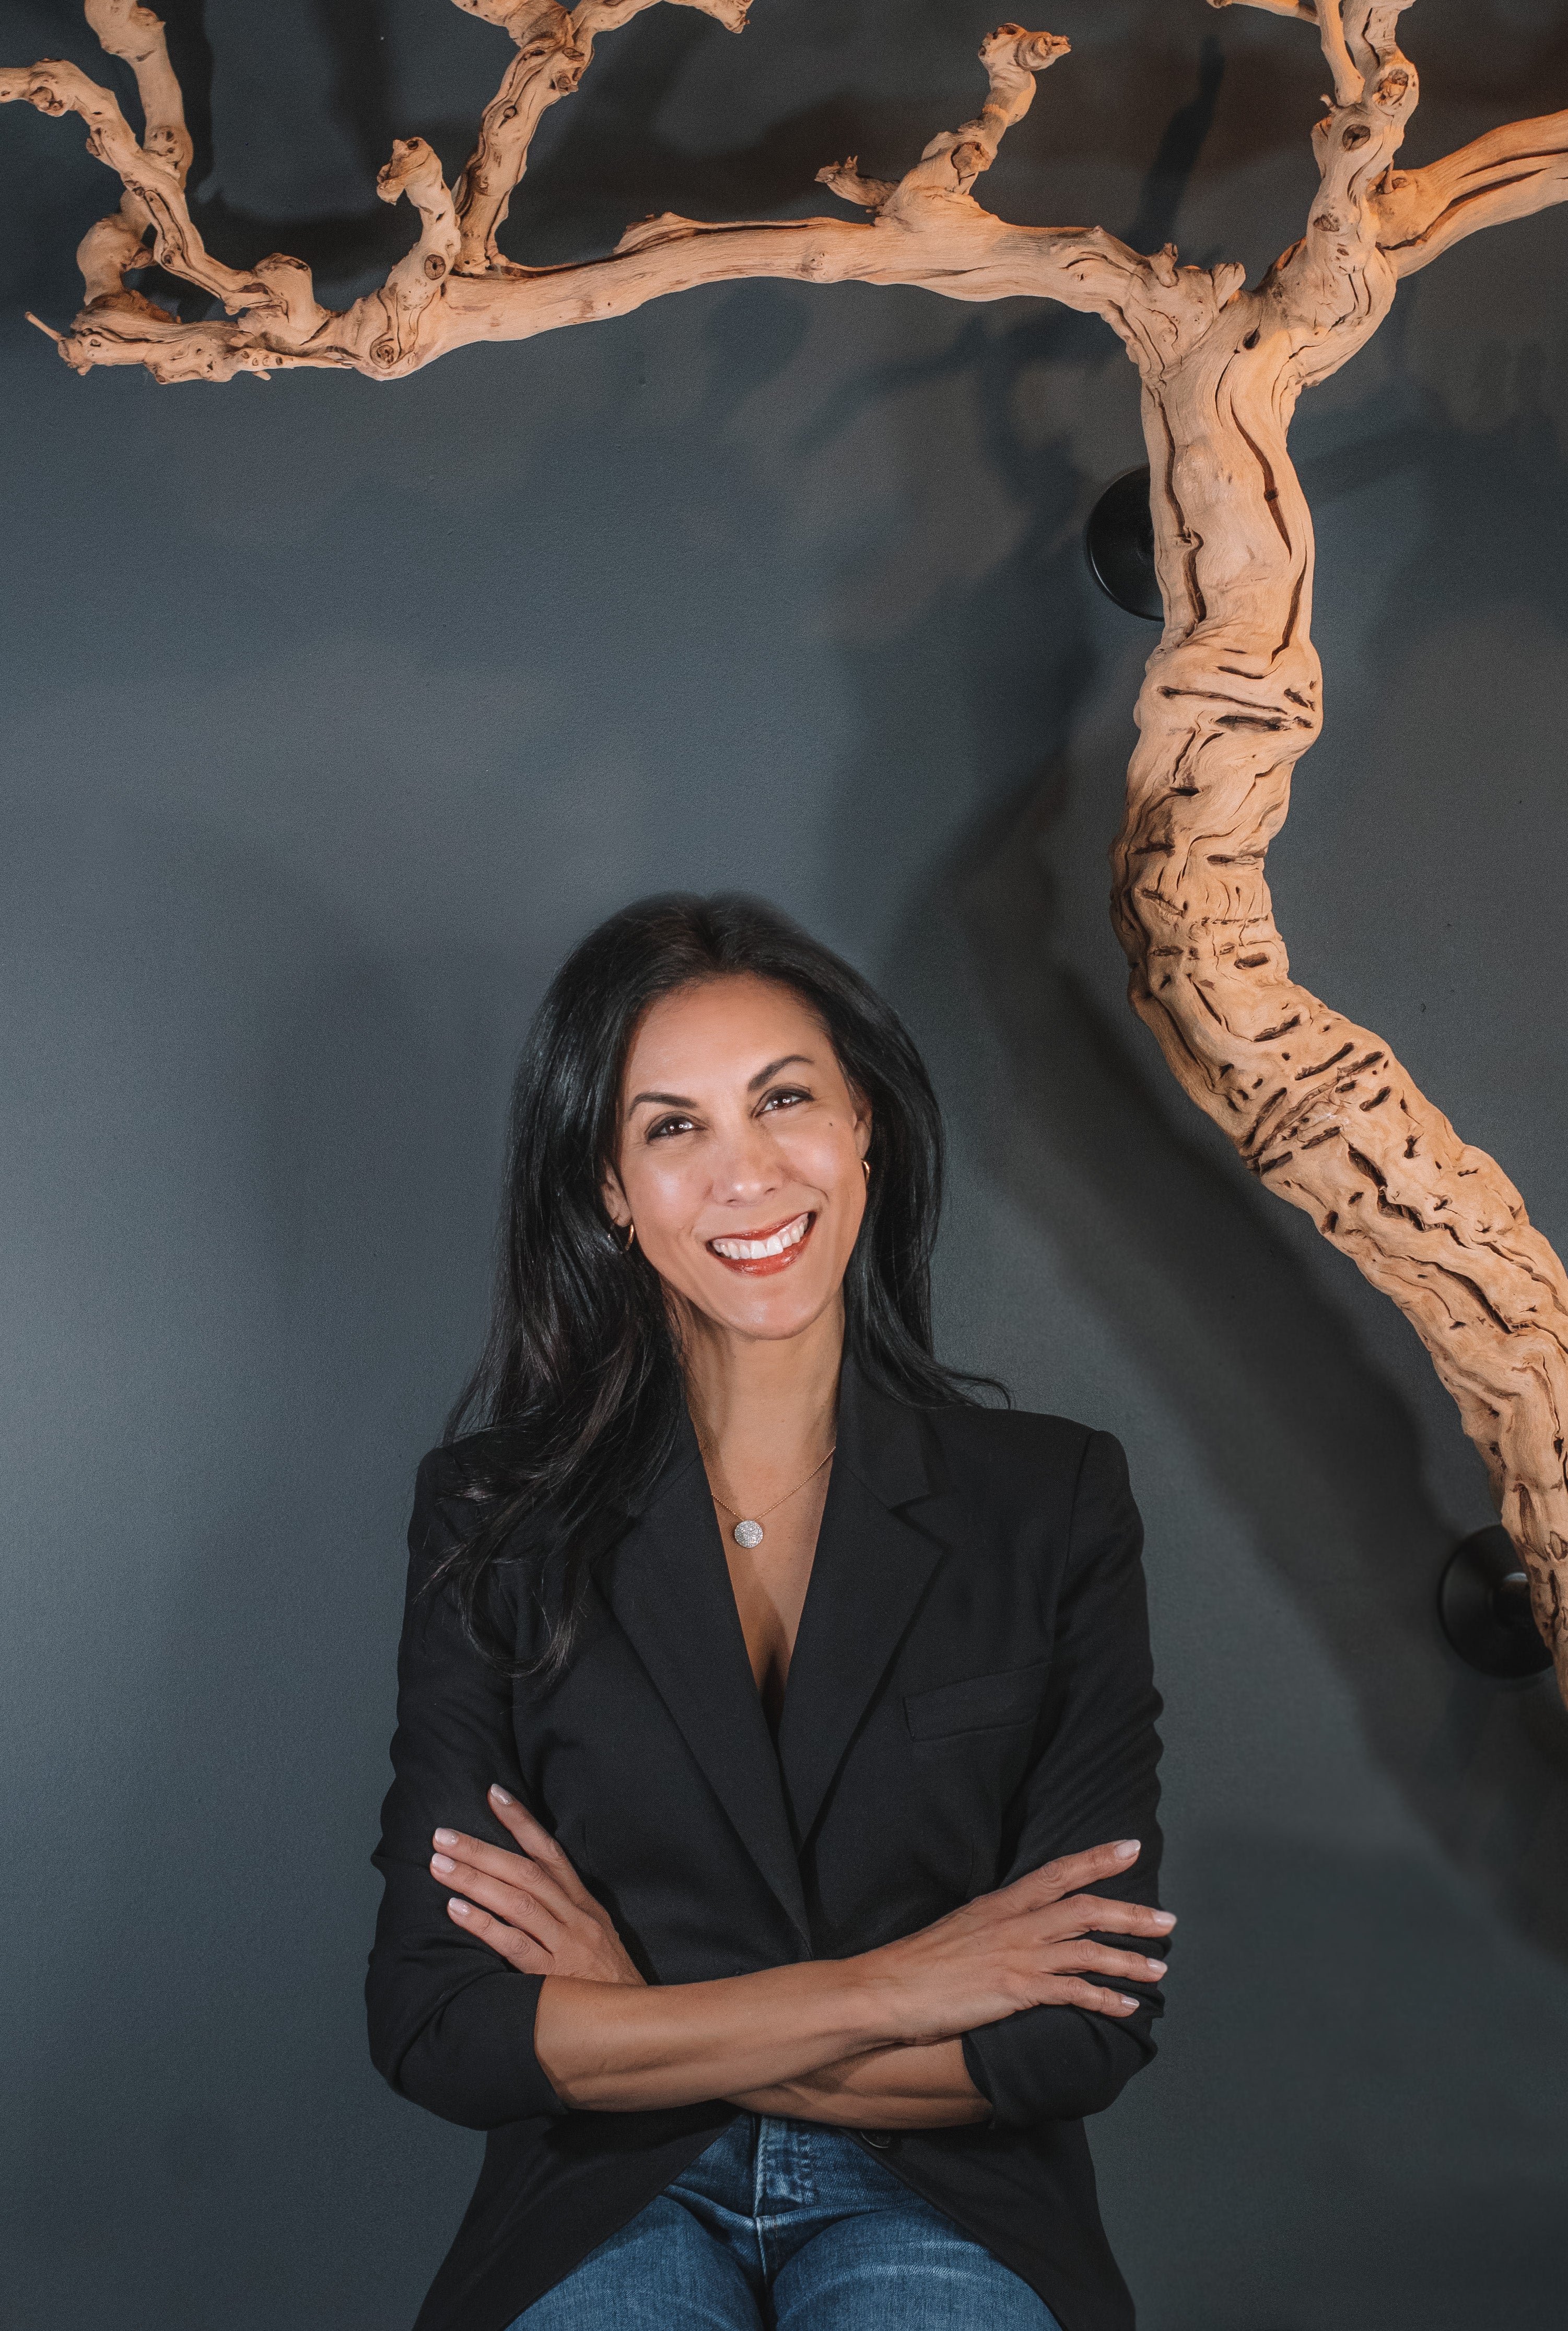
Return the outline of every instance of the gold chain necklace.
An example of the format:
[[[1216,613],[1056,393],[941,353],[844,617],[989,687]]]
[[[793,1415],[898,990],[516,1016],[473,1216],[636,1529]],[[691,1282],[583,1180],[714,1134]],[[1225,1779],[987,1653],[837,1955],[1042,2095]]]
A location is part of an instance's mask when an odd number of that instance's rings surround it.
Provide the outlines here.
[[[836,1449],[836,1442],[805,1478],[758,1516],[747,1518],[713,1489],[710,1475],[710,1491],[716,1503],[736,1518],[731,1535],[736,1544],[750,1551],[764,1542],[763,1521],[809,1484],[831,1460]]]

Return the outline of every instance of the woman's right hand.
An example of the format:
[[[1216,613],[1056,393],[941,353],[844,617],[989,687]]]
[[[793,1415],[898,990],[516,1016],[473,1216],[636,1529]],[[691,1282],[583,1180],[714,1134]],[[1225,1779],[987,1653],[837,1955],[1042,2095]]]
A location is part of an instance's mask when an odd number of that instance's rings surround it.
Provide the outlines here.
[[[900,2039],[914,2041],[948,2038],[1036,2005],[1066,2004],[1126,2019],[1144,2003],[1091,1979],[1095,1976],[1149,1983],[1166,1972],[1164,1960],[1089,1939],[1098,1933],[1165,1938],[1176,1922],[1172,1914],[1079,1890],[1130,1868],[1139,1851],[1136,1841],[1122,1841],[1054,1861],[971,1902],[916,1934],[862,1955],[858,1970],[884,1994]]]
[[[642,1986],[643,1978],[622,1945],[608,1913],[584,1885],[563,1849],[518,1802],[497,1784],[489,1791],[490,1810],[513,1836],[520,1851],[515,1854],[460,1832],[442,1829],[434,1832],[431,1875],[449,1890],[448,1917],[518,1971],[618,1985]]]

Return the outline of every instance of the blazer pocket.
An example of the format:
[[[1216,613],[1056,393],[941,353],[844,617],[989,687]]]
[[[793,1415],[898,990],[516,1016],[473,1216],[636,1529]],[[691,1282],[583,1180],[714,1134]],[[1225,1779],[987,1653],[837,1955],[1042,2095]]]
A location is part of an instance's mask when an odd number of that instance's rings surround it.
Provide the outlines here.
[[[1048,1662],[1041,1661],[1021,1669],[974,1677],[904,1696],[907,1721],[911,1736],[923,1741],[1031,1722],[1038,1713]]]

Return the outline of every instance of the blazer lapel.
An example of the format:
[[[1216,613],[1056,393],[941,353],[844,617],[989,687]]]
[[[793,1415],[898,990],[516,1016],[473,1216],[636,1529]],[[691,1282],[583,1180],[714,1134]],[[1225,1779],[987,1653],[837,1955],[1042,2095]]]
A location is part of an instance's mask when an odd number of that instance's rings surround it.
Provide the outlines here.
[[[746,1849],[803,1937],[810,1943],[809,1923],[774,1746],[753,1677],[706,1478],[689,1419],[677,1448],[643,1510],[596,1572],[597,1583]]]
[[[915,1614],[929,1577],[946,1549],[898,1510],[932,1493],[917,1412],[874,1391],[847,1359],[841,1382],[837,1448],[813,1565],[791,1666],[778,1737],[778,1753],[797,1845],[808,1837],[862,1715]]]

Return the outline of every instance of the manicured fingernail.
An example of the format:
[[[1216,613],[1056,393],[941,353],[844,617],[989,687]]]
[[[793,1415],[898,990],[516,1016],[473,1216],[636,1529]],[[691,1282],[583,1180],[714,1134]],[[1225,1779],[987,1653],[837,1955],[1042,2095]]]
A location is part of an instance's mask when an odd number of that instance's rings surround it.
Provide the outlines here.
[[[494,1800],[502,1804],[510,1805],[514,1801],[509,1793],[498,1784],[492,1784],[489,1793]]]
[[[1135,1839],[1129,1839],[1119,1841],[1113,1850],[1118,1859],[1127,1860],[1136,1856],[1141,1849],[1141,1841]]]
[[[1147,1959],[1146,1964],[1153,1974],[1157,1977],[1163,1977],[1167,1971],[1165,1961],[1151,1957]]]
[[[439,1847],[453,1846],[459,1841],[458,1835],[449,1829],[438,1828],[433,1834],[433,1841]]]
[[[450,1898],[448,1907],[452,1915],[460,1918],[466,1919],[470,1915],[470,1906],[459,1898]]]
[[[1154,1916],[1154,1921],[1161,1929],[1168,1929],[1174,1927],[1176,1922],[1175,1915],[1166,1912],[1156,1912]]]
[[[434,1871],[442,1875],[451,1874],[457,1867],[456,1861],[442,1853],[437,1853],[432,1857],[432,1867]]]
[[[1141,2003],[1135,1998],[1123,1994],[1121,1998],[1121,2004],[1129,2009],[1136,2009]]]

